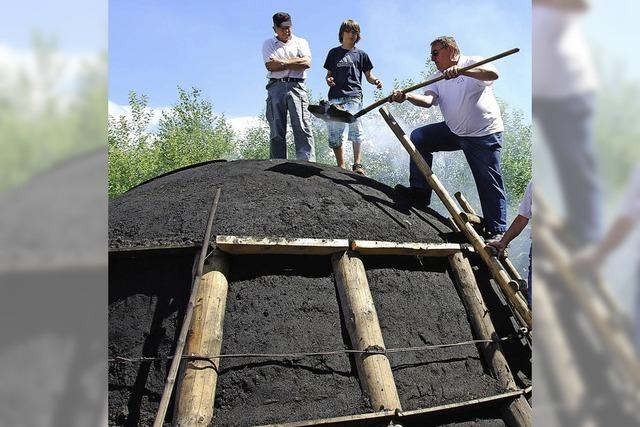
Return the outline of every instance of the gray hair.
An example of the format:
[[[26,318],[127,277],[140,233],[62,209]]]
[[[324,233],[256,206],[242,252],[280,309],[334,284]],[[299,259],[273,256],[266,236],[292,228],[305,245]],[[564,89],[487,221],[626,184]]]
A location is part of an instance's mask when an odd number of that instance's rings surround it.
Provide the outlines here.
[[[432,41],[430,45],[432,46],[436,43],[438,43],[443,46],[443,48],[451,47],[452,48],[454,52],[454,56],[460,54],[460,50],[459,49],[456,41],[453,37],[449,36],[441,36]]]

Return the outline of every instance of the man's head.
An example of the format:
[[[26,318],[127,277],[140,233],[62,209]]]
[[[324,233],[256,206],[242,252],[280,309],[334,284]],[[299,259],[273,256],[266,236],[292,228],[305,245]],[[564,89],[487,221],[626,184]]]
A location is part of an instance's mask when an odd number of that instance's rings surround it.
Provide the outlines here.
[[[339,31],[339,40],[342,44],[346,37],[349,37],[351,41],[353,41],[354,46],[361,38],[360,33],[360,26],[356,21],[351,19],[346,19],[341,25]]]
[[[431,59],[435,64],[438,70],[442,71],[456,64],[460,56],[460,52],[457,44],[454,38],[449,36],[441,36],[431,42]]]
[[[273,22],[274,24],[273,28],[279,40],[284,41],[288,41],[291,37],[291,32],[292,22],[291,17],[288,13],[284,12],[279,12],[273,15]]]

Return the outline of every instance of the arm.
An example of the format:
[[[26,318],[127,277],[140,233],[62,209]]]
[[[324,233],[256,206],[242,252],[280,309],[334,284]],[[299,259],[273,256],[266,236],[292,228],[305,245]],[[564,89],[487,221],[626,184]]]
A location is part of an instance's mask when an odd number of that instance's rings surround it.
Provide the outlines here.
[[[283,60],[277,60],[272,57],[265,64],[267,70],[272,71],[283,71],[288,69],[300,71],[311,67],[311,59],[307,57],[292,58]]]
[[[432,106],[436,102],[437,96],[433,91],[428,91],[423,95],[408,93],[406,94],[400,91],[394,91],[391,99],[395,102],[401,103],[407,100],[414,105],[421,107],[428,108]]]
[[[311,58],[307,56],[303,56],[305,57],[300,57],[287,59],[283,61],[286,69],[289,69],[298,71],[302,71],[311,67]]]
[[[606,260],[610,253],[620,246],[631,232],[635,225],[635,219],[626,215],[619,215],[612,225],[610,226],[605,235],[600,241],[584,249],[576,255],[575,264],[588,267],[593,270],[598,270]]]
[[[332,72],[328,70],[326,76],[326,83],[331,87],[335,86],[336,84],[332,75]]]
[[[372,70],[370,70],[364,73],[367,80],[370,84],[375,85],[377,89],[382,89],[383,87],[383,82],[374,75],[373,76]]]
[[[451,79],[456,77],[462,75],[483,81],[493,81],[498,79],[499,77],[498,73],[495,70],[487,69],[481,67],[475,68],[462,72],[458,71],[461,69],[456,65],[455,65],[443,71],[443,75],[445,76],[445,79]]]
[[[513,221],[506,232],[499,241],[491,241],[486,244],[495,247],[498,251],[499,257],[504,251],[512,240],[516,238],[524,229],[529,222],[529,218],[522,215],[518,215]]]

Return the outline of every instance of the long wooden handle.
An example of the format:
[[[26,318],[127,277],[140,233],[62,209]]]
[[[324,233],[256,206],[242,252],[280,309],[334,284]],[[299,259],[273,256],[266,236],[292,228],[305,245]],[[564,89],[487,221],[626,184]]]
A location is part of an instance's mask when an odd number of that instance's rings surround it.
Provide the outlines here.
[[[520,48],[514,48],[478,62],[459,69],[459,72],[462,73],[474,68],[507,56],[519,52]],[[391,101],[393,95],[390,95],[374,103],[354,114],[354,118],[357,118],[386,103]],[[402,93],[407,93],[439,81],[446,77],[442,75],[439,77],[425,81],[401,90]]]

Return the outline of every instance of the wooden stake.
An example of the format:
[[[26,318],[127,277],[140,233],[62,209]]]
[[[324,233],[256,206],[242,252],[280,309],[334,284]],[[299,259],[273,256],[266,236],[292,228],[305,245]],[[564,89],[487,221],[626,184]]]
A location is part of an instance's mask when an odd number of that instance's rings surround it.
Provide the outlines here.
[[[196,302],[185,348],[185,355],[199,355],[218,356],[221,350],[223,333],[223,323],[226,305],[228,285],[226,277],[228,269],[228,262],[225,255],[220,251],[216,249],[210,257],[206,268],[207,272],[202,278],[196,298]],[[213,358],[209,360],[189,360],[185,362],[181,381],[177,394],[177,411],[174,424],[180,426],[208,426],[213,419],[215,393],[218,376],[219,359]]]
[[[496,257],[486,250],[484,241],[471,224],[462,220],[461,215],[462,210],[452,198],[421,155],[390,113],[386,107],[381,107],[379,111],[391,129],[409,154],[412,160],[426,179],[429,185],[438,196],[451,215],[458,228],[462,231],[486,264],[492,276],[496,281],[513,309],[517,318],[521,324],[529,329],[532,327],[531,314],[526,301],[521,293],[517,291],[518,287],[516,282],[511,279]]]
[[[346,252],[342,254],[336,254],[332,256],[332,263],[341,307],[353,349],[360,350],[367,350],[374,349],[381,350],[385,348],[376,310],[369,287],[362,261],[354,253]],[[369,398],[374,411],[379,411],[401,409],[400,403],[390,365],[387,356],[382,354],[359,354],[355,356],[360,381],[363,389]]]
[[[455,283],[458,288],[477,339],[488,340],[497,338],[497,334],[490,317],[486,315],[488,311],[478,287],[469,261],[461,254],[453,254],[449,259],[455,279]],[[517,386],[499,343],[483,343],[479,344],[483,357],[501,386],[510,390],[515,390]],[[509,426],[524,426],[528,427],[532,425],[532,414],[530,406],[524,397],[519,398],[501,407],[503,417]]]
[[[200,254],[196,273],[193,279],[191,292],[186,311],[182,324],[175,351],[160,402],[153,426],[156,427],[162,427],[170,400],[177,374],[182,358],[186,337],[191,321],[196,297],[204,268],[204,264],[209,246],[210,237],[214,218],[220,196],[221,190],[222,189],[218,188],[214,197],[210,211],[206,229]]]

